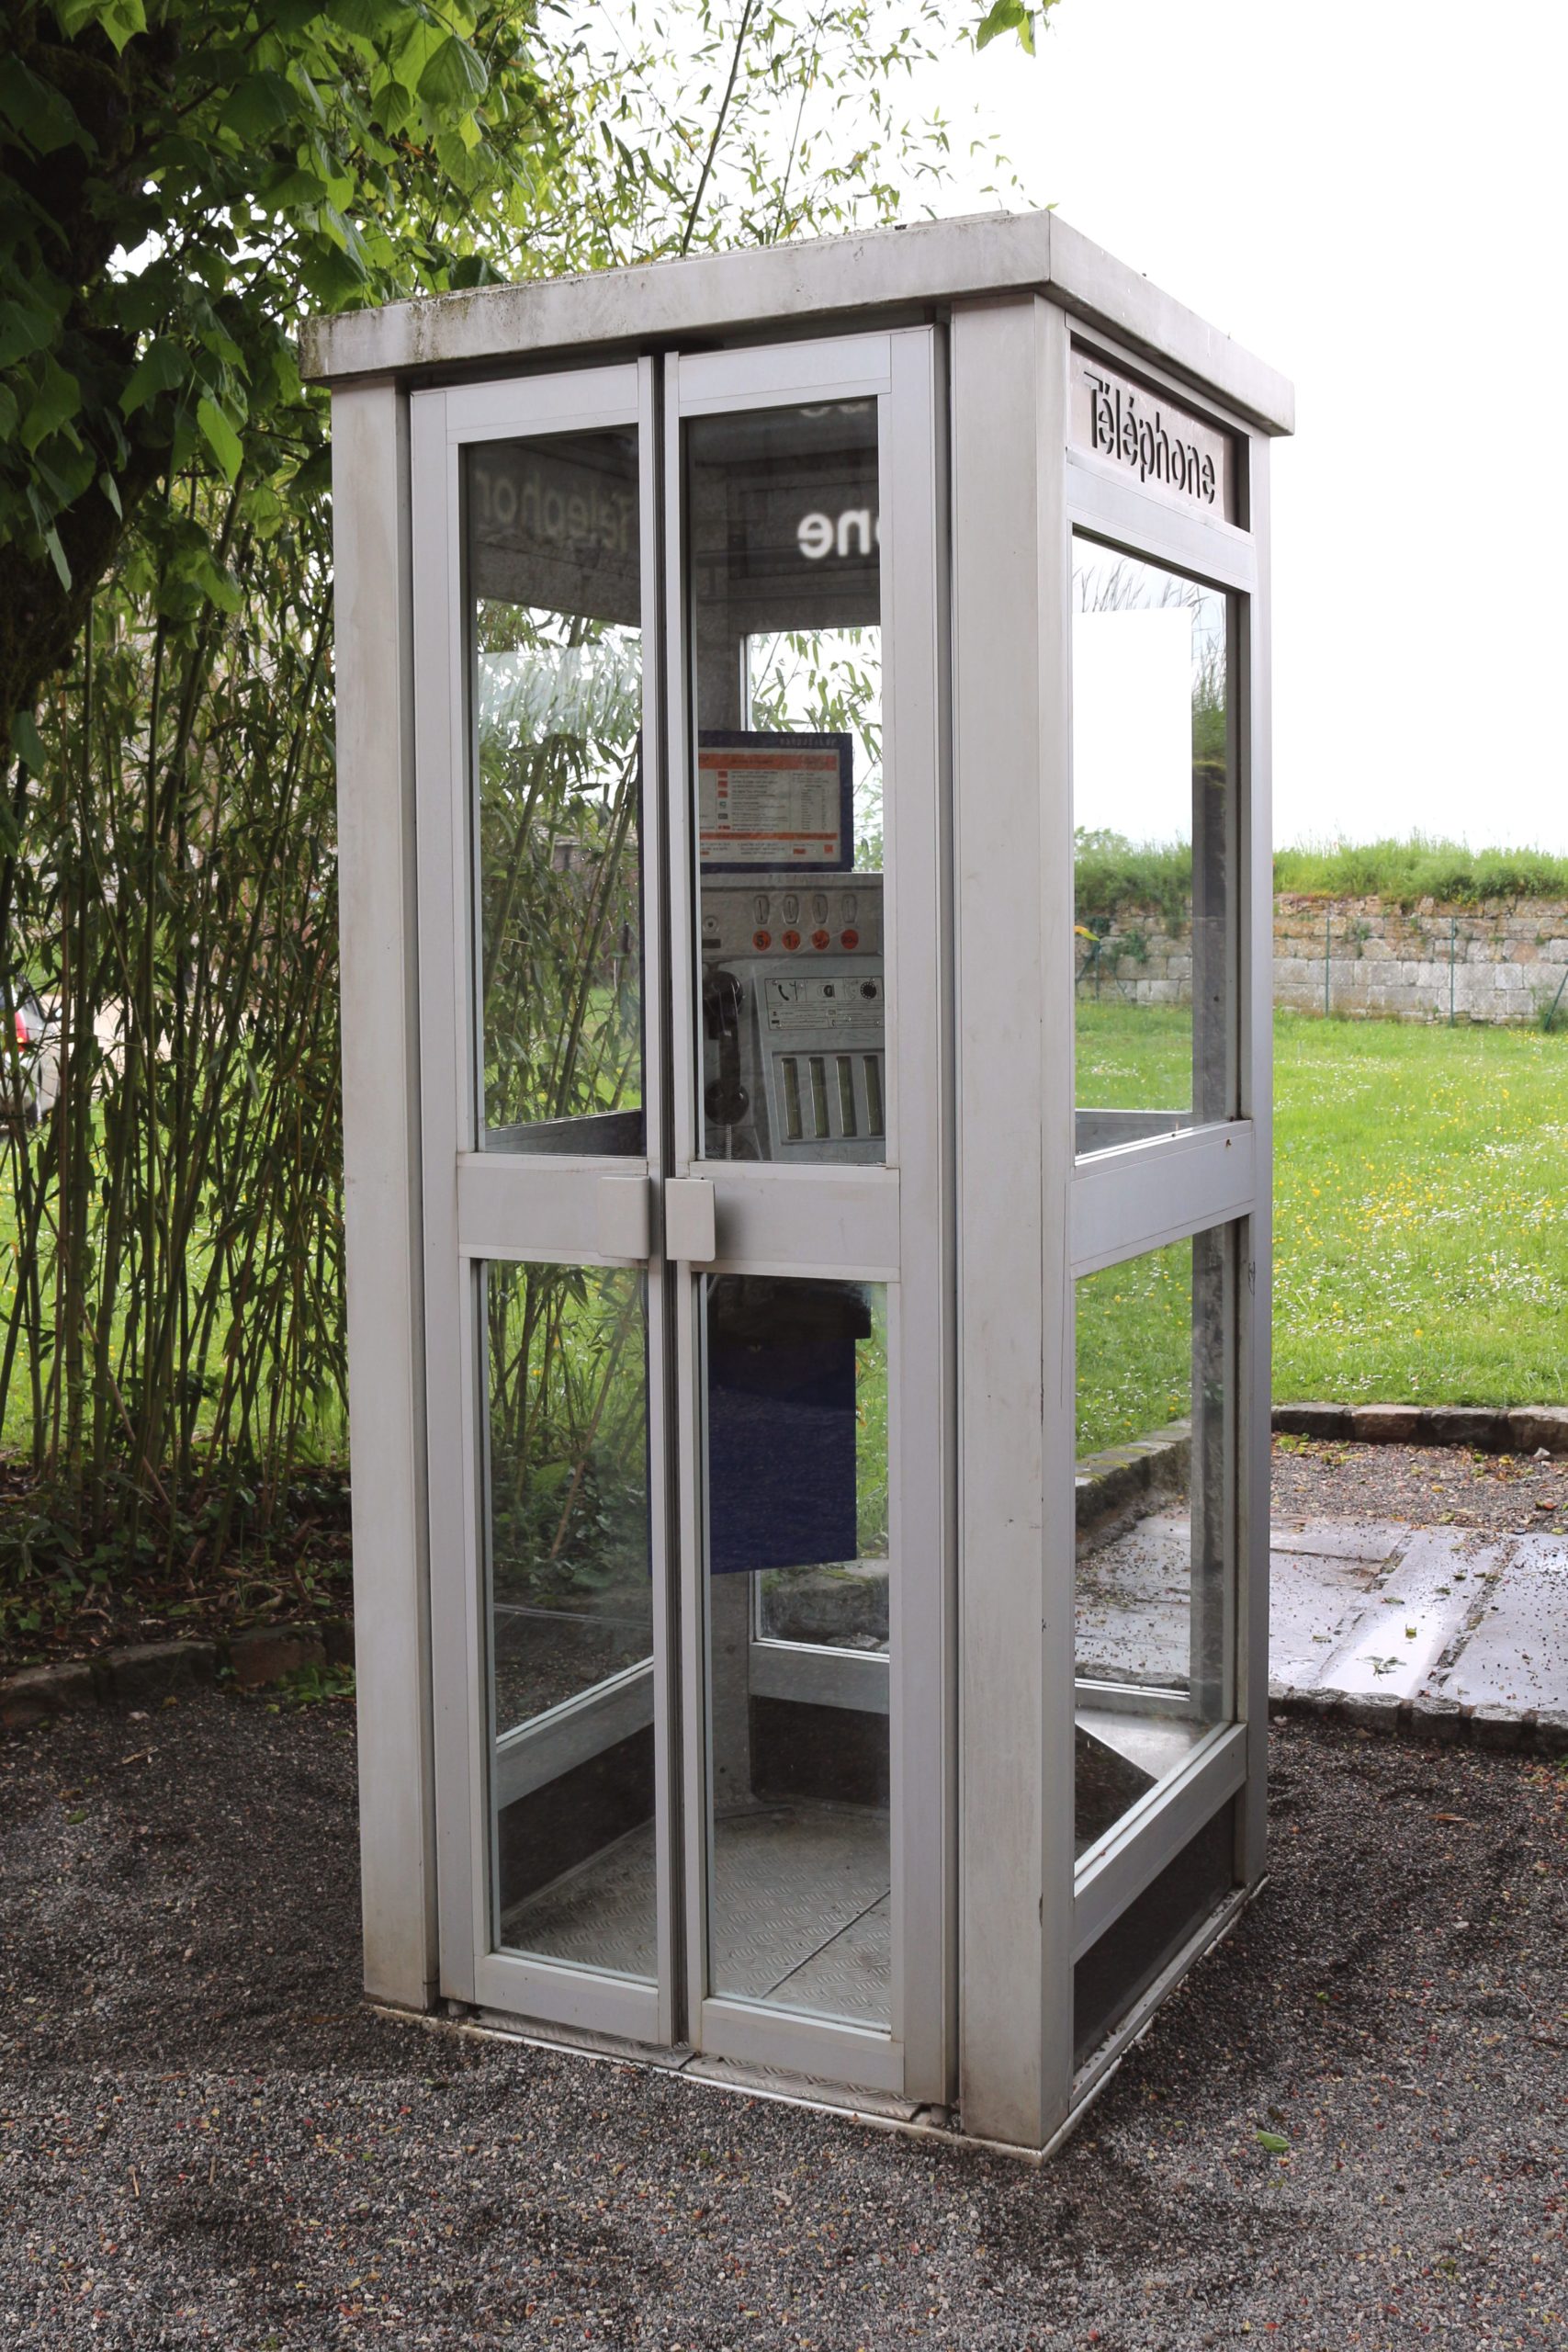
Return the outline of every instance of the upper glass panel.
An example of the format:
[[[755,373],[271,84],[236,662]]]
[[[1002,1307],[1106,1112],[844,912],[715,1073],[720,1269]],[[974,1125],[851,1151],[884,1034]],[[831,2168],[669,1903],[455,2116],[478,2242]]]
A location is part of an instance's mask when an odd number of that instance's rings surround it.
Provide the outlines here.
[[[1073,639],[1077,1151],[1083,1154],[1235,1114],[1235,1069],[1230,876],[1234,849],[1234,775],[1227,699],[1228,619],[1226,596],[1182,576],[1077,537],[1074,545]]]
[[[479,1145],[494,1151],[639,1155],[644,1153],[640,808],[642,667],[637,434],[628,428],[469,446],[464,452],[463,527],[470,631]]]
[[[703,1153],[707,1159],[846,1163],[886,1159],[886,1112],[880,529],[876,402],[868,399],[714,416],[686,427],[686,525],[689,627],[695,706],[698,898],[702,976],[698,1041]]]

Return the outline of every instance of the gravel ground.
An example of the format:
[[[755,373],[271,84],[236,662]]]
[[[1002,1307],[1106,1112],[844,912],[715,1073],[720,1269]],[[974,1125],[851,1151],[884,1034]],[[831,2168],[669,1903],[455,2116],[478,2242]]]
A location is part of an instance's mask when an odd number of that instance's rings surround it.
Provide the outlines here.
[[[1568,1530],[1568,1455],[1540,1459],[1487,1454],[1454,1448],[1424,1448],[1274,1438],[1271,1498],[1276,1517],[1309,1516],[1346,1520],[1410,1520],[1425,1525],[1458,1525],[1503,1533]]]
[[[1310,1726],[1281,1726],[1275,1744],[1273,1879],[1247,1916],[1169,2005],[1059,2161],[1038,2170],[635,2072],[376,2018],[358,2005],[350,1709],[201,1694],[139,1718],[93,1713],[0,1747],[0,2345],[71,2347],[612,2345],[673,2347],[1099,2346],[1168,2352],[1265,2337],[1283,2347],[1567,2344],[1568,1776],[1511,1758],[1419,1749]]]

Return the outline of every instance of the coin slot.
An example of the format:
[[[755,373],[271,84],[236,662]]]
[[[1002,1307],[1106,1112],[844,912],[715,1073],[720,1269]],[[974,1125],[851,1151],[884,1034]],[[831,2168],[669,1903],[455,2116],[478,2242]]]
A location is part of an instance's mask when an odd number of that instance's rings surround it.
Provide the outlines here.
[[[870,1136],[881,1137],[884,1133],[884,1113],[881,1067],[879,1057],[869,1055],[864,1057],[864,1071],[867,1111],[867,1131]]]
[[[808,1062],[809,1069],[814,1136],[819,1139],[828,1137],[830,1132],[829,1118],[828,1094],[825,1057],[811,1056]]]
[[[836,1059],[840,1109],[840,1132],[844,1136],[852,1137],[858,1133],[852,1059],[850,1056],[840,1056]]]

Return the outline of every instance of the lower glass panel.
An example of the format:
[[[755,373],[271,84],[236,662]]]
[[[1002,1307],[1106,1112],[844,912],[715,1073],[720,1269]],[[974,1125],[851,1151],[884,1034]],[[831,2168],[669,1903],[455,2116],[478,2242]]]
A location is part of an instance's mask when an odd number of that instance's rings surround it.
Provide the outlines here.
[[[708,1584],[709,1905],[708,1983],[713,1992],[807,2014],[885,2027],[890,2020],[888,1389],[884,1285],[722,1275],[705,1281],[704,1382]]]
[[[652,1610],[648,1476],[647,1340],[644,1278],[636,1271],[490,1263],[480,1286],[488,1381],[484,1516],[488,1550],[493,1937],[498,1948],[651,1981],[656,1975]]]
[[[1227,1719],[1232,1623],[1234,1447],[1231,1433],[1235,1229],[1222,1227],[1083,1278],[1077,1286],[1077,1498],[1076,1846],[1080,1856],[1140,1800],[1181,1767],[1207,1729]]]

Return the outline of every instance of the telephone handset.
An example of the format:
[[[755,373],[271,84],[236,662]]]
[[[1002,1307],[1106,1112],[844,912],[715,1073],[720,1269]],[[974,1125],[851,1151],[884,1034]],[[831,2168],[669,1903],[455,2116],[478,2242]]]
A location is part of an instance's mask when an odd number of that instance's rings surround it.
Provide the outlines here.
[[[716,1046],[716,1074],[706,1083],[704,1100],[708,1123],[732,1131],[742,1123],[750,1106],[750,1098],[741,1081],[741,1031],[746,1011],[746,992],[742,982],[731,969],[716,965],[705,970],[703,985],[704,1033],[708,1045]],[[705,1070],[711,1057],[705,1055]]]

